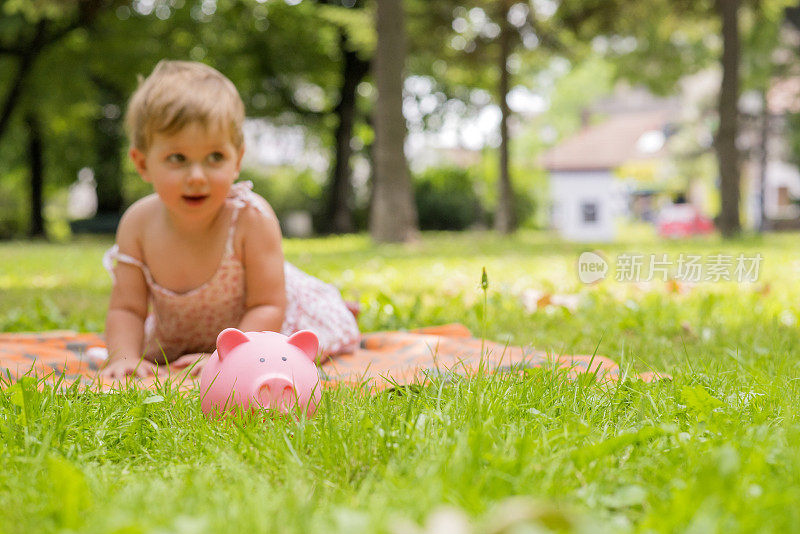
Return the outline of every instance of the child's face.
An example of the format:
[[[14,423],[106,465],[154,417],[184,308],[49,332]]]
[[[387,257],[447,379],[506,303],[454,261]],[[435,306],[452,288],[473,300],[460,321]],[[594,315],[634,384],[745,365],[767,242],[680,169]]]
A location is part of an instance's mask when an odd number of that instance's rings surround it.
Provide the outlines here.
[[[244,149],[234,145],[227,131],[206,127],[198,123],[192,123],[176,133],[170,135],[155,133],[149,148],[145,153],[133,147],[129,153],[139,173],[146,182],[152,183],[156,192],[172,214],[192,217],[215,214],[223,204],[233,182],[238,176]]]

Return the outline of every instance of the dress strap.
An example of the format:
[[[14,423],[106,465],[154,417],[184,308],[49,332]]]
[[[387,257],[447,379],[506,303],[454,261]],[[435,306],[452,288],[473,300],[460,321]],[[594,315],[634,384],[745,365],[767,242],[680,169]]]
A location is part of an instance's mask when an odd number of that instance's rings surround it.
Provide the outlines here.
[[[149,285],[153,286],[154,282],[149,270],[145,264],[139,260],[133,257],[120,252],[117,244],[115,244],[105,252],[102,259],[103,266],[109,274],[113,282],[115,282],[115,277],[113,272],[114,262],[130,264],[139,268],[143,273]]]
[[[263,215],[268,218],[273,218],[273,215],[269,209],[267,202],[259,195],[253,191],[253,185],[252,181],[243,181],[232,184],[228,197],[240,208],[244,207],[248,205],[253,207]]]
[[[269,209],[266,201],[259,195],[253,191],[253,185],[252,181],[243,181],[232,184],[228,197],[232,202],[234,206],[234,210],[231,219],[230,227],[226,245],[226,254],[229,256],[233,254],[233,241],[236,225],[241,208],[251,206],[269,219],[274,217]]]
[[[225,253],[226,257],[231,257],[234,253],[234,239],[237,221],[240,212],[241,206],[234,204],[234,208],[231,217],[229,229],[225,247]]]

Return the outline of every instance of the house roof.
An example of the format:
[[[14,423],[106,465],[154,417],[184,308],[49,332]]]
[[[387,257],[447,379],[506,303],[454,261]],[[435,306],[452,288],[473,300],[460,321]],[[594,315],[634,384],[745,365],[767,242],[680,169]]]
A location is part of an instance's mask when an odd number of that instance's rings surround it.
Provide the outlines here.
[[[616,168],[627,162],[657,158],[664,154],[664,147],[651,144],[649,151],[642,137],[650,132],[663,132],[671,114],[670,110],[660,110],[623,113],[611,117],[603,123],[586,127],[570,138],[546,152],[542,160],[543,166],[549,171],[607,170]]]

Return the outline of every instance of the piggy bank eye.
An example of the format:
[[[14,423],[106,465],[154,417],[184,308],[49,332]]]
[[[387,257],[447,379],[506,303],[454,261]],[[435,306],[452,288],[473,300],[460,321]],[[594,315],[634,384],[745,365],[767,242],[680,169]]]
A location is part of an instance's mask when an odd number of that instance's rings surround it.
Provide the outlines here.
[[[265,363],[265,358],[261,357],[259,361],[263,363],[264,361]]]
[[[282,361],[287,361],[287,357],[283,356],[282,359]]]

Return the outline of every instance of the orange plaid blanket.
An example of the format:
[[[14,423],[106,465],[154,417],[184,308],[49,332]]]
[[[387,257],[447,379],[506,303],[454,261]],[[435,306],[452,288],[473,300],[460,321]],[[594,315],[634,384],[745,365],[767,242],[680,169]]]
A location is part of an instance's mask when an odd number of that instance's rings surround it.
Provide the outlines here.
[[[326,386],[346,384],[380,390],[399,385],[422,384],[436,375],[470,375],[482,370],[486,372],[518,372],[527,368],[551,366],[565,369],[567,376],[574,377],[582,373],[593,373],[599,381],[617,380],[621,378],[621,371],[617,364],[605,357],[584,355],[554,356],[546,353],[474,338],[464,325],[452,324],[405,332],[393,331],[365,334],[357,351],[330,357],[319,366],[320,377]],[[86,385],[97,385],[106,390],[115,386],[98,378],[98,371],[104,361],[92,357],[92,349],[106,347],[102,335],[56,331],[42,333],[0,334],[0,374],[12,381],[26,375],[45,377],[49,381],[68,385],[78,381]],[[185,377],[185,370],[178,373],[162,367],[157,376],[135,380],[141,387],[153,387],[155,382],[169,377],[179,379],[182,389],[196,387],[196,379]],[[653,372],[632,377],[650,381],[661,377]]]

